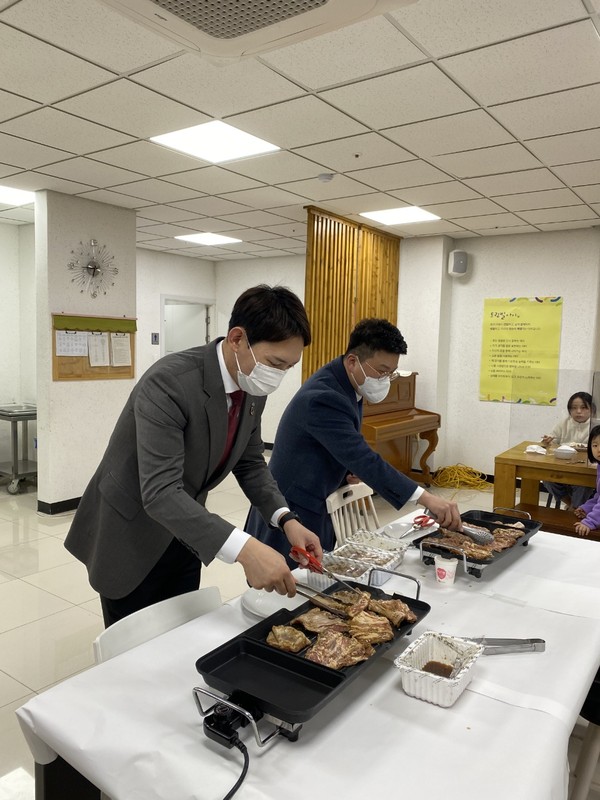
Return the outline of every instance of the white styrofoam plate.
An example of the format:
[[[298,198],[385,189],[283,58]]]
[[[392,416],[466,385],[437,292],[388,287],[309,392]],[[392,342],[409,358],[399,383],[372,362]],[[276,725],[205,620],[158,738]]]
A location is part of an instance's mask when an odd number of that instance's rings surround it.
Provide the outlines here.
[[[306,598],[298,594],[292,598],[272,592],[250,588],[241,596],[241,603],[244,609],[258,617],[265,618],[282,609],[294,610],[307,601]],[[293,570],[292,573],[296,580],[302,583],[308,583],[308,575],[312,574],[307,570],[298,568]]]

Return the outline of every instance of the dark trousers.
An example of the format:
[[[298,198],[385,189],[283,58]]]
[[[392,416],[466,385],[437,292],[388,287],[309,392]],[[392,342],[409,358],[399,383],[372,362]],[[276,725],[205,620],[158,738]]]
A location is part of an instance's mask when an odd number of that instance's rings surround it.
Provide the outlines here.
[[[105,626],[108,627],[120,619],[157,602],[198,589],[200,584],[201,561],[175,538],[174,538],[163,555],[138,587],[129,594],[119,599],[111,599],[100,595]]]

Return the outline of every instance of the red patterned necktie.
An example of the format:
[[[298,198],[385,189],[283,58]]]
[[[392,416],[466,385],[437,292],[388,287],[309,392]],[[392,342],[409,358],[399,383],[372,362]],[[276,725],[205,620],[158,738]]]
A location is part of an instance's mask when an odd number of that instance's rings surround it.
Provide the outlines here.
[[[220,470],[230,455],[233,445],[239,422],[240,411],[243,400],[244,393],[241,389],[228,394],[231,400],[231,405],[228,412],[228,426],[226,442],[224,450],[216,470]]]

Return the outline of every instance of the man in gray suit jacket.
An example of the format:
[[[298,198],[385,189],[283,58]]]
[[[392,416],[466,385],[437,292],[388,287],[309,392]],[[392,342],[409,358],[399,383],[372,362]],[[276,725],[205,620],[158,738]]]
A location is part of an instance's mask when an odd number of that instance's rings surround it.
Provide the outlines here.
[[[319,535],[324,550],[331,551],[335,544],[334,530],[326,507],[326,497],[347,481],[363,480],[395,508],[399,509],[409,500],[427,507],[440,524],[462,530],[458,508],[455,504],[426,491],[411,479],[396,470],[368,445],[361,433],[363,397],[373,403],[381,402],[388,394],[390,381],[396,378],[399,355],[407,352],[405,340],[395,326],[383,319],[364,319],[356,325],[350,336],[346,353],[322,367],[304,383],[286,408],[278,427],[269,467],[290,507],[308,527]],[[245,529],[286,556],[286,549],[253,507],[246,524]]]
[[[65,542],[66,549],[86,565],[91,585],[100,593],[106,625],[152,603],[199,587],[201,563],[208,564],[216,557],[241,563],[251,586],[294,596],[296,584],[283,557],[204,507],[207,495],[232,470],[246,496],[271,525],[278,526],[284,552],[296,544],[322,557],[319,539],[302,525],[288,507],[264,461],[260,425],[267,394],[277,388],[287,369],[299,361],[304,346],[310,342],[310,328],[302,302],[284,287],[257,286],[241,294],[233,309],[226,338],[164,357],[142,375],[119,418],[102,461],[84,493]]]

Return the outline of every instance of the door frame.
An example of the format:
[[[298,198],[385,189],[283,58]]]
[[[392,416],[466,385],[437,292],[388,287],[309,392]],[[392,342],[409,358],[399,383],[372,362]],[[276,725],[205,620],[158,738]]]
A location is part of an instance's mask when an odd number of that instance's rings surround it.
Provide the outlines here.
[[[216,325],[216,299],[210,298],[171,294],[160,294],[160,353],[161,357],[166,354],[165,343],[165,306],[169,304],[169,301],[176,301],[177,304],[204,305],[208,307],[209,318],[208,333],[208,337],[209,341],[213,339],[215,335]],[[198,344],[205,344],[203,342]]]

